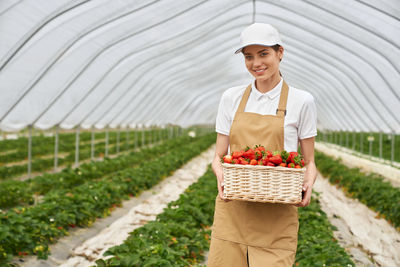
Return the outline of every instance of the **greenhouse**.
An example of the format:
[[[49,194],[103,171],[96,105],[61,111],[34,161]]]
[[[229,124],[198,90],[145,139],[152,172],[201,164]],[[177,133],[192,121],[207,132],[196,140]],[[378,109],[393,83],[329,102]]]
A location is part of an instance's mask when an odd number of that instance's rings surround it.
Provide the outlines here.
[[[178,0],[60,0],[56,1],[0,0],[0,266],[228,266],[400,266],[400,2],[396,0]]]

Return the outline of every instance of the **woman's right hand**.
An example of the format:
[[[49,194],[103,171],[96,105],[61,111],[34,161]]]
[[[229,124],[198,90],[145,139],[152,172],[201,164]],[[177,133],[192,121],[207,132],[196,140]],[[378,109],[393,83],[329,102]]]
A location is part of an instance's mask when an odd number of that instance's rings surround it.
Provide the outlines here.
[[[224,196],[224,192],[223,194],[224,188],[224,182],[223,171],[221,163],[219,157],[216,157],[213,162],[212,167],[213,170],[215,175],[216,175],[218,188],[218,194],[221,200],[228,201]]]
[[[223,192],[224,190],[224,183],[223,170],[221,162],[221,157],[226,154],[227,154],[228,150],[229,142],[229,136],[218,133],[217,136],[216,147],[216,151],[214,159],[212,163],[212,169],[217,178],[218,188],[218,194],[221,200],[228,201],[224,196]]]

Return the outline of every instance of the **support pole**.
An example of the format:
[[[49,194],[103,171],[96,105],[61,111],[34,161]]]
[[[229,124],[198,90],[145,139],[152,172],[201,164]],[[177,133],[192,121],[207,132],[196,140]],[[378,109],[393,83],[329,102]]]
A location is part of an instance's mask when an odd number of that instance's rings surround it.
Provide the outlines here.
[[[142,128],[141,134],[142,142],[142,147],[144,147],[145,143],[145,128]]]
[[[54,159],[54,172],[58,171],[57,170],[58,164],[58,158],[59,142],[59,126],[57,125],[55,129],[55,142]]]
[[[138,133],[139,129],[136,127],[135,126],[134,133],[134,149],[137,149],[138,145]]]
[[[355,150],[356,138],[356,134],[357,133],[353,132],[353,138],[352,149]]]
[[[350,132],[346,131],[346,148],[350,147],[349,146],[349,133]]]
[[[392,133],[391,148],[391,160],[392,164],[394,162],[395,146],[395,135],[396,134]]]
[[[127,127],[126,130],[126,149],[128,152],[129,148],[129,127]]]
[[[105,131],[106,136],[105,151],[105,157],[108,157],[108,150],[109,136],[109,132],[107,127],[106,129],[106,133]]]
[[[379,135],[379,156],[382,160],[382,140],[383,142],[382,138],[383,140],[382,132],[380,132]]]
[[[32,162],[32,125],[29,125],[28,128],[28,178],[31,178]]]
[[[118,155],[120,151],[120,128],[118,128],[117,131],[117,144],[116,144],[117,146],[116,151]]]
[[[341,147],[343,143],[342,140],[342,135],[343,135],[342,131],[339,131],[339,143]]]
[[[95,148],[95,133],[94,128],[92,128],[91,135],[91,160],[94,160]]]
[[[77,167],[79,162],[79,136],[80,128],[81,127],[77,126],[76,131],[76,136],[75,153],[75,167]]]
[[[363,153],[363,132],[360,132],[360,153]]]

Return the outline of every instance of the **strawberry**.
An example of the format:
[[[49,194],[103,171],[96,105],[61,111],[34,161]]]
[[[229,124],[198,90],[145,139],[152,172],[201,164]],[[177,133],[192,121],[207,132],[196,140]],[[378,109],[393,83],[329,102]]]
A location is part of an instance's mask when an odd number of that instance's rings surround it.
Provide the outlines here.
[[[263,157],[265,153],[265,147],[264,147],[261,145],[256,145],[254,150],[256,154],[256,158],[259,159]]]
[[[282,159],[281,155],[277,154],[278,155],[272,156],[273,157],[269,158],[269,162],[271,162],[275,164],[276,165],[278,165],[282,163]]]
[[[289,168],[295,168],[295,164],[291,162],[292,163],[290,163],[286,166]]]
[[[239,164],[246,165],[250,164],[248,163],[250,162],[245,159],[246,158],[241,157],[237,160],[239,160]]]
[[[295,165],[295,168],[301,169],[302,167],[299,165]]]
[[[275,167],[275,164],[271,162],[269,162],[268,161],[267,166],[270,166]]]
[[[282,167],[287,167],[287,164],[283,162],[280,164],[278,165]]]
[[[268,158],[273,156],[272,152],[268,150],[267,149],[266,154]]]
[[[256,159],[258,160],[259,159],[263,158],[263,157],[265,154],[265,152],[263,151],[255,150]]]
[[[235,158],[232,160],[233,165],[234,164],[239,164],[239,160]]]
[[[297,165],[301,165],[301,159],[300,155],[296,155],[293,159],[292,157],[292,162],[296,164]]]
[[[287,163],[294,162],[293,159],[294,157],[298,155],[298,152],[289,152],[289,156],[287,160],[286,161]]]
[[[252,159],[250,162],[250,165],[258,165],[258,161],[256,159]]]
[[[287,162],[287,158],[288,158],[290,154],[285,150],[283,150],[283,152],[282,150],[280,154],[282,158],[283,163],[284,162]]]
[[[301,158],[301,162],[300,166],[303,167],[305,166],[304,160],[302,159]]]
[[[232,163],[232,156],[230,155],[225,155],[223,158],[224,163]]]
[[[259,159],[258,161],[258,165],[263,165],[263,159]]]
[[[245,150],[244,155],[243,153],[243,157],[244,157],[251,160],[251,159],[255,159],[256,157],[254,150],[248,147]]]
[[[237,159],[241,157],[243,157],[244,151],[242,150],[240,151],[235,151],[232,153],[232,157],[235,159]]]
[[[267,166],[268,162],[269,162],[269,158],[267,157],[265,157],[261,160],[263,161],[263,165],[266,166]]]

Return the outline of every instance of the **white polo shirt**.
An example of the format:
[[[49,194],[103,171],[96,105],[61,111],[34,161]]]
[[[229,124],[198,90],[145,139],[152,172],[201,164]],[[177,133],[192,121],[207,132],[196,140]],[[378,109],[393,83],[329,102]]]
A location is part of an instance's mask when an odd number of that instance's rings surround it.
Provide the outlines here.
[[[287,111],[284,122],[284,149],[287,151],[297,151],[298,143],[299,139],[309,138],[317,135],[317,117],[315,101],[312,95],[308,92],[289,86],[289,90],[286,109]],[[216,119],[216,132],[225,135],[229,135],[231,125],[243,95],[248,85],[244,85],[230,88],[224,92],[221,98]],[[276,110],[278,107],[283,80],[283,78],[276,87],[264,94],[259,91],[255,88],[255,80],[253,80],[251,92],[244,111],[256,113],[264,115],[276,115]]]

